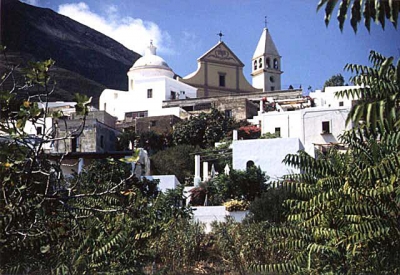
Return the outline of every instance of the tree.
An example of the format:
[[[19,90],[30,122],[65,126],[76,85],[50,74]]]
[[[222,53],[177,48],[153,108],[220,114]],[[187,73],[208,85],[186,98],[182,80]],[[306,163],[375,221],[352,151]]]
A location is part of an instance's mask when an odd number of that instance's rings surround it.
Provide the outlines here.
[[[324,90],[326,87],[335,86],[343,86],[345,85],[345,81],[344,78],[341,74],[336,74],[338,75],[334,75],[327,80],[325,82],[323,88]]]
[[[212,109],[210,113],[202,113],[198,116],[194,116],[187,120],[175,125],[173,132],[173,140],[175,144],[188,144],[196,146],[199,146],[203,148],[214,145],[214,143],[219,141],[226,137],[235,127],[235,122],[232,118],[228,118],[224,116],[221,112],[216,109]]]
[[[192,182],[195,168],[194,161],[194,153],[200,150],[200,148],[194,146],[188,145],[183,144],[168,148],[162,151],[160,151],[151,157],[151,164],[152,174],[157,175],[175,175],[182,184],[188,182]]]
[[[68,140],[71,136],[60,137],[54,136],[54,127],[46,128],[45,119],[54,115],[62,122],[62,114],[48,112],[48,97],[51,93],[55,84],[50,78],[51,66],[55,63],[51,61],[30,63],[25,71],[27,82],[19,86],[13,79],[12,66],[0,81],[2,114],[0,121],[2,135],[0,139],[0,175],[1,181],[0,204],[0,256],[1,260],[0,273],[9,274],[45,273],[50,274],[91,274],[101,272],[122,274],[126,273],[135,274],[141,273],[143,266],[155,260],[148,243],[165,230],[173,219],[187,218],[189,213],[185,207],[176,203],[177,198],[162,194],[158,190],[156,182],[136,178],[132,172],[132,166],[122,161],[110,159],[92,163],[81,173],[69,178],[63,176],[60,166],[63,156],[59,159],[50,158],[43,150],[45,144],[58,140]],[[23,130],[26,123],[43,126],[42,134],[37,137],[30,136]],[[84,115],[83,124],[87,113],[88,97],[77,96],[76,109]],[[11,89],[6,89],[4,84],[9,79]],[[19,109],[9,105],[20,102]],[[40,108],[37,101],[43,104],[44,109]],[[20,97],[21,101],[11,100]]]
[[[215,178],[210,181],[208,189],[210,189],[210,192],[218,196],[218,200],[225,202],[231,199],[237,199],[242,200],[253,201],[255,198],[260,197],[263,192],[267,190],[268,186],[267,182],[269,178],[259,167],[252,166],[243,171],[234,169],[230,171],[229,175],[221,174]]]
[[[395,0],[341,0],[339,6],[337,18],[339,22],[339,27],[342,31],[350,7],[351,12],[350,23],[354,31],[357,32],[357,27],[363,16],[364,18],[364,25],[370,32],[370,25],[372,20],[380,24],[383,30],[385,28],[386,20],[389,20],[396,29],[397,27],[398,17],[400,10],[400,2]],[[318,10],[325,6],[325,24],[328,25],[335,8],[339,0],[320,0],[317,7]]]
[[[386,58],[373,52],[370,56],[375,68],[353,65],[346,65],[358,74],[352,79],[361,87],[342,92],[338,95],[359,95],[358,105],[352,108],[349,118],[356,122],[363,116],[367,118],[364,124],[356,124],[355,128],[344,133],[340,139],[348,148],[344,154],[333,148],[325,155],[319,155],[316,160],[304,152],[286,156],[284,162],[299,169],[303,173],[286,176],[276,184],[292,193],[295,197],[285,202],[289,205],[288,225],[272,230],[270,234],[286,240],[281,244],[292,256],[292,260],[284,264],[266,265],[259,268],[271,272],[289,272],[308,273],[337,272],[345,274],[376,273],[397,274],[400,270],[396,261],[400,256],[400,232],[398,226],[400,215],[400,149],[399,128],[395,126],[399,116],[398,101],[398,81],[396,68],[392,64],[393,58]],[[381,112],[376,111],[379,106]]]
[[[337,97],[343,97],[359,99],[356,106],[351,110],[347,119],[347,123],[352,122],[357,123],[361,120],[365,120],[365,122],[375,128],[380,121],[382,127],[384,125],[390,129],[399,128],[399,119],[400,83],[400,59],[394,64],[394,57],[385,57],[374,51],[370,52],[369,60],[373,63],[373,67],[353,64],[347,64],[344,69],[357,74],[349,79],[359,87],[352,89],[347,89],[337,93]]]

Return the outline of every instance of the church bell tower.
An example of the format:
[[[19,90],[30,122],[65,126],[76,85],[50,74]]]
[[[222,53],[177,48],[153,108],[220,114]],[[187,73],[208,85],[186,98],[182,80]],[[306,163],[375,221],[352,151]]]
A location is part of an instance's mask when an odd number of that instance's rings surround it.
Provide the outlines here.
[[[264,28],[261,36],[255,51],[253,55],[252,62],[252,84],[255,88],[262,89],[266,92],[277,90],[281,90],[281,75],[284,71],[281,71],[281,58],[273,41],[269,32],[268,28]]]

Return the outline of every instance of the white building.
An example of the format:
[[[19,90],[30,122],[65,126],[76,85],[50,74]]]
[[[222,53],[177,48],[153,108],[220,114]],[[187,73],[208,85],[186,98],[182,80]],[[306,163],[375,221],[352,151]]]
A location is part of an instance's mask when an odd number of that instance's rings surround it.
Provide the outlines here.
[[[239,140],[233,141],[232,146],[232,162],[233,169],[240,170],[246,170],[247,167],[255,165],[260,167],[263,172],[264,170],[271,180],[274,180],[278,178],[291,173],[291,172],[298,173],[300,171],[285,165],[282,161],[287,154],[294,154],[303,149],[303,145],[298,138],[276,138],[274,139],[261,139]]]
[[[139,58],[128,72],[128,81],[129,87],[128,91],[123,91],[108,89],[104,90],[101,95],[99,105],[100,110],[106,111],[120,120],[127,118],[167,115],[174,115],[179,116],[181,110],[177,108],[162,109],[162,102],[168,100],[191,98],[196,98],[197,89],[186,84],[178,81],[173,78],[175,74],[165,61],[160,57],[156,55],[156,47],[151,43],[143,57]]]
[[[356,100],[356,98],[349,98],[345,97],[339,98],[335,96],[335,93],[341,91],[346,90],[350,90],[359,88],[359,86],[335,86],[333,87],[325,87],[325,89],[321,90],[315,90],[314,92],[310,92],[309,96],[314,99],[315,106],[320,107],[347,107],[351,108],[353,105],[354,100]]]

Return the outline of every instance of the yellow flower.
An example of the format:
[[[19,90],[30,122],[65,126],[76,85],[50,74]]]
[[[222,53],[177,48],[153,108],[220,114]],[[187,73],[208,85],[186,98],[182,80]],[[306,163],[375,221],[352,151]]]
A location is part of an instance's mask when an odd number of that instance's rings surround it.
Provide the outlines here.
[[[28,101],[24,101],[23,104],[24,107],[28,108],[30,106],[30,102]]]

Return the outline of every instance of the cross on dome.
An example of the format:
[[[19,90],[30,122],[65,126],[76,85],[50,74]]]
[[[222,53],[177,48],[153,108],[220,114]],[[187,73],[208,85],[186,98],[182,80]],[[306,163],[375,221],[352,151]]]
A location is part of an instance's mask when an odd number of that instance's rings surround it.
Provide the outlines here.
[[[148,47],[148,51],[145,53],[148,54],[156,55],[156,49],[158,48],[153,45],[153,41],[151,38],[150,43],[150,45]]]

